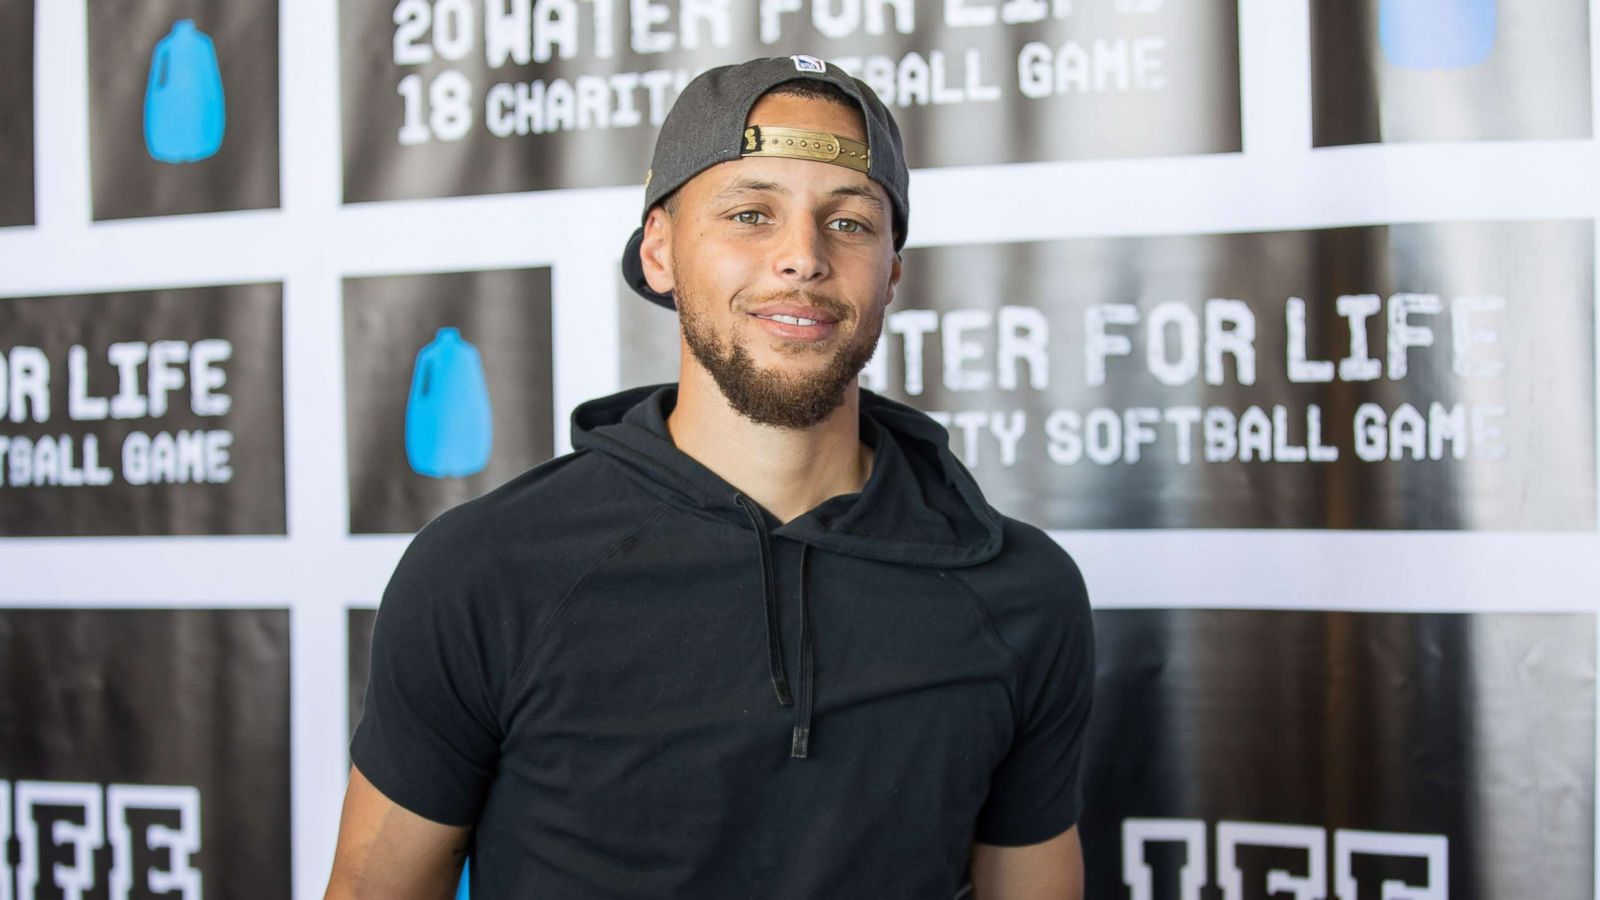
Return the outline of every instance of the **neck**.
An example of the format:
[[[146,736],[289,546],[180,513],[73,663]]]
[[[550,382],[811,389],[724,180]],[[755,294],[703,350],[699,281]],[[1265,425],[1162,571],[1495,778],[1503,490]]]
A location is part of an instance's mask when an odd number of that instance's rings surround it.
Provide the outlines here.
[[[734,411],[707,371],[691,361],[682,365],[676,404],[665,422],[675,445],[776,516],[781,523],[791,521],[832,496],[861,491],[871,471],[872,450],[859,441],[859,388],[851,382],[838,409],[811,428],[792,430],[757,424]]]

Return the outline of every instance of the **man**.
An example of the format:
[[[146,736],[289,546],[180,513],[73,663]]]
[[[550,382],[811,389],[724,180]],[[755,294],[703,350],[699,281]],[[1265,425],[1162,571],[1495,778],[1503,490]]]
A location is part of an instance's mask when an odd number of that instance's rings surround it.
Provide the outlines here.
[[[896,123],[866,85],[809,56],[714,68],[688,85],[663,124],[648,178],[644,220],[623,254],[626,278],[645,297],[680,312],[680,380],[581,403],[572,416],[574,450],[441,517],[418,534],[392,578],[376,622],[366,709],[351,746],[353,765],[329,897],[447,897],[467,853],[474,896],[561,898],[953,898],[969,868],[977,900],[1057,900],[1081,897],[1078,772],[1093,678],[1091,626],[1083,581],[1073,562],[1044,532],[996,513],[948,447],[948,434],[925,414],[857,387],[900,276],[908,178]]]

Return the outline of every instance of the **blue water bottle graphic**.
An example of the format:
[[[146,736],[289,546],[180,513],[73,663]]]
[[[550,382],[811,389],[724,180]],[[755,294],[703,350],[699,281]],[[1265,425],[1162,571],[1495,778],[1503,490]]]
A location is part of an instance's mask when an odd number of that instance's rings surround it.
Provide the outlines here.
[[[1450,69],[1476,66],[1487,60],[1494,47],[1497,31],[1497,0],[1379,0],[1379,41],[1386,58],[1395,66],[1413,69]]]
[[[406,412],[405,447],[408,463],[415,472],[433,478],[463,477],[482,471],[488,464],[493,440],[491,407],[481,358],[477,348],[462,338],[458,328],[444,327],[417,354]]]
[[[225,101],[219,65],[212,39],[198,29],[191,18],[176,21],[169,33],[158,42],[152,56],[144,107],[144,138],[149,155],[157,161],[174,164],[199,161],[215,155],[221,147],[225,129]]]

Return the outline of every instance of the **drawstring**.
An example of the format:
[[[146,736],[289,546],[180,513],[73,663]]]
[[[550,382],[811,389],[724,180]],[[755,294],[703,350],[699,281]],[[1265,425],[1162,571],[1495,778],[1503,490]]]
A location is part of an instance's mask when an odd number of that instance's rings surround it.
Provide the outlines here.
[[[792,704],[784,664],[784,654],[781,641],[781,631],[771,555],[768,536],[762,519],[754,503],[738,493],[736,497],[752,520],[758,537],[765,603],[770,675],[779,704],[787,706]]]
[[[786,674],[773,561],[768,534],[759,510],[754,503],[741,493],[736,493],[735,498],[750,518],[757,534],[762,572],[766,619],[770,677],[779,704],[785,706],[793,705]],[[800,701],[796,711],[796,723],[792,731],[790,757],[803,758],[807,756],[812,717],[813,669],[809,608],[804,591],[805,564],[807,545],[802,542],[800,563],[801,655],[801,676]]]
[[[799,573],[799,601],[801,617],[800,648],[801,657],[800,661],[801,675],[799,704],[796,713],[796,724],[793,728],[791,746],[791,758],[806,758],[812,721],[813,671],[813,657],[809,607],[805,592],[805,567],[808,544],[801,542]]]

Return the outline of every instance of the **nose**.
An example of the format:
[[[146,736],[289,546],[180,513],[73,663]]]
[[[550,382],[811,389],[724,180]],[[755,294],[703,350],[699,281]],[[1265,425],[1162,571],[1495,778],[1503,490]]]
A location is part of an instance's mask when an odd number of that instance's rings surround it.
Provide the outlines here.
[[[827,254],[826,237],[815,223],[803,217],[790,221],[781,228],[773,261],[775,272],[783,281],[804,284],[825,279],[829,272]]]

